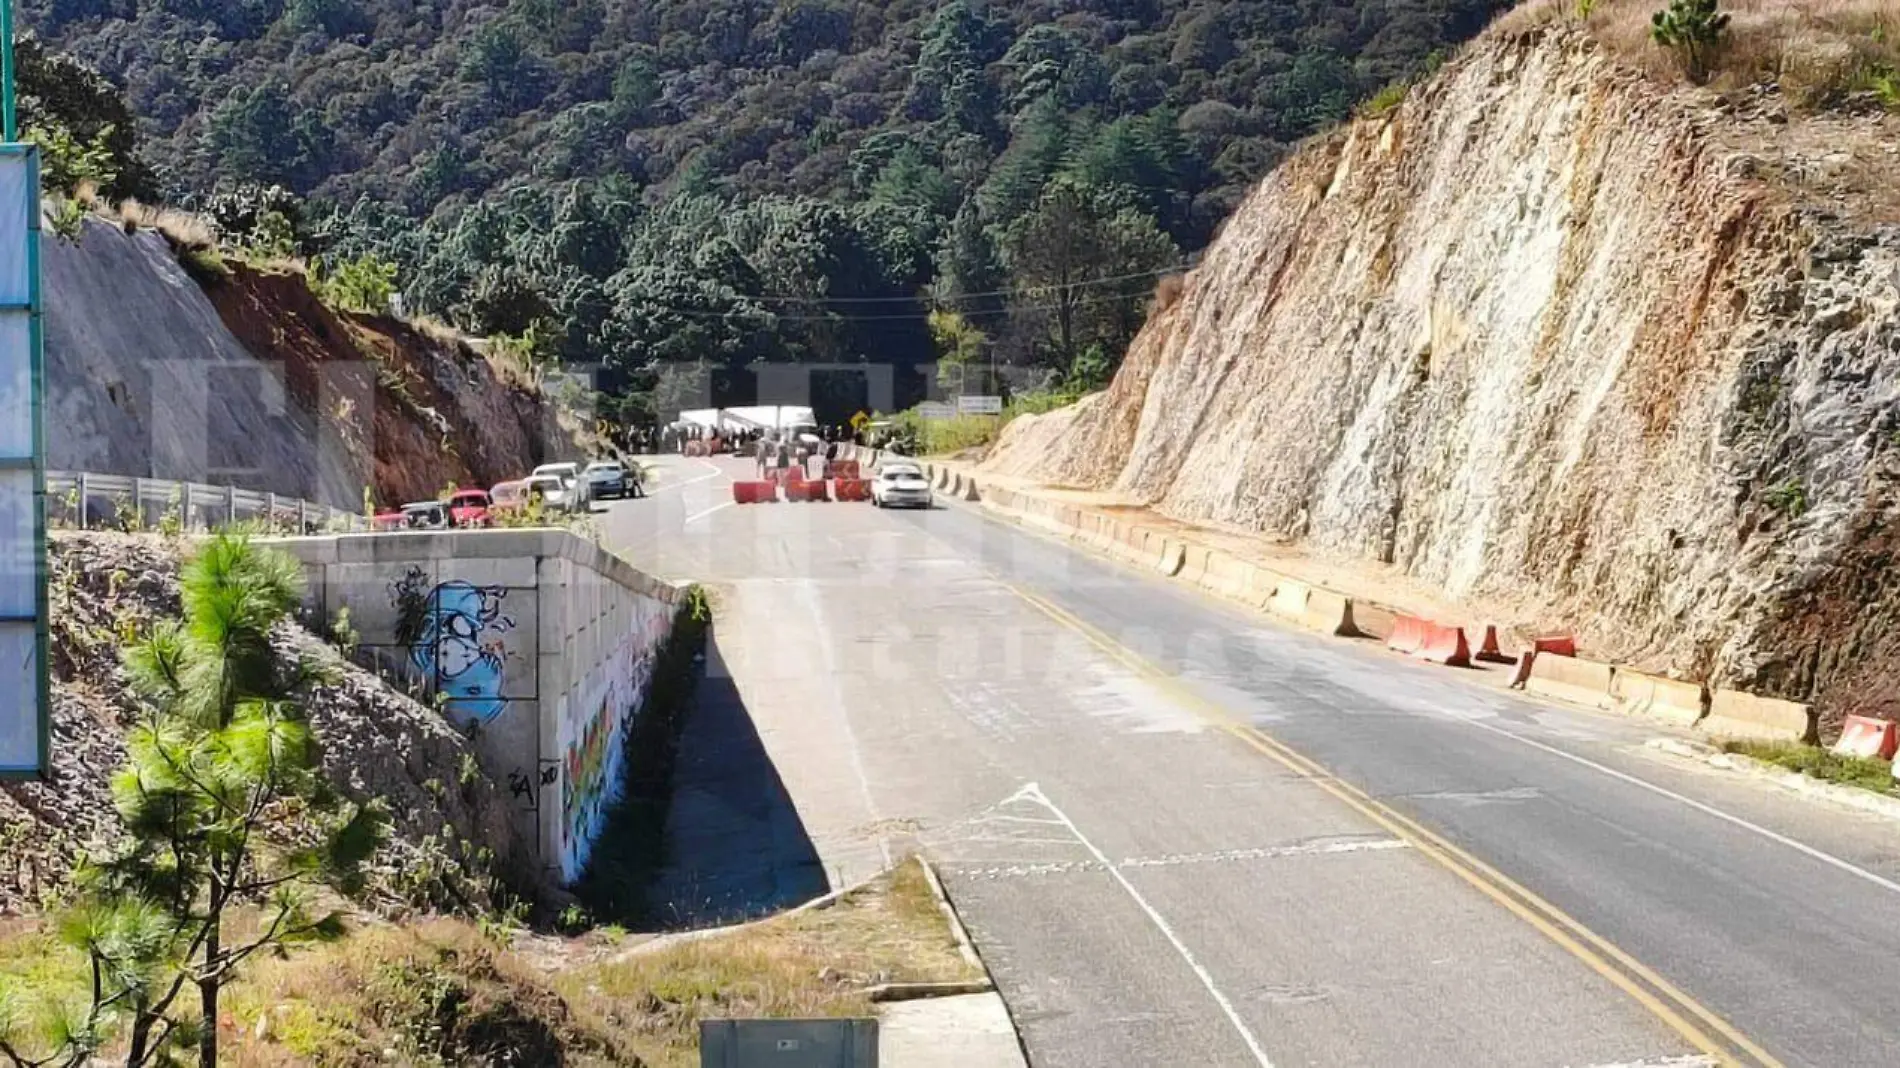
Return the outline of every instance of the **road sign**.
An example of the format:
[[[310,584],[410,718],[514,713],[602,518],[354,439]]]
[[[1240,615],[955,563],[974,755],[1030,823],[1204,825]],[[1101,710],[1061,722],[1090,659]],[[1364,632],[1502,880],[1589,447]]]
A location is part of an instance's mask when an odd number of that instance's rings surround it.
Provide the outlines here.
[[[915,410],[921,418],[933,420],[952,418],[956,413],[956,409],[944,402],[927,401],[919,404]]]
[[[1001,414],[1003,406],[1002,397],[993,395],[965,395],[957,398],[957,411],[962,414]]]
[[[861,431],[872,421],[870,416],[865,412],[860,410],[850,418],[849,423],[854,430]]]
[[[47,597],[44,577],[46,556],[39,255],[40,219],[38,154],[32,144],[0,143],[0,778],[34,777],[46,771],[48,752]]]

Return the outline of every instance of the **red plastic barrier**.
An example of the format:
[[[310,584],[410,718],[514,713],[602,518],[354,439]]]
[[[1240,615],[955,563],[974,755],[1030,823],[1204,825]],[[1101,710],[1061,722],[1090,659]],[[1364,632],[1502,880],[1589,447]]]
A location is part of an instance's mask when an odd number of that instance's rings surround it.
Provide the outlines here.
[[[861,479],[849,479],[839,478],[834,483],[836,498],[841,501],[864,501],[870,499],[869,486],[868,481]]]
[[[1539,637],[1533,640],[1533,650],[1538,653],[1548,652],[1556,655],[1576,658],[1576,646],[1574,637],[1568,635]]]
[[[1415,654],[1422,659],[1455,667],[1470,667],[1470,654],[1464,628],[1428,623],[1425,627],[1420,645]]]
[[[1900,736],[1893,721],[1861,716],[1848,716],[1845,722],[1842,735],[1832,750],[1838,755],[1892,760],[1900,746]]]
[[[1405,615],[1395,616],[1393,628],[1387,642],[1390,649],[1408,654],[1416,653],[1424,641],[1426,628],[1431,625],[1419,618]]]
[[[1495,625],[1485,624],[1483,628],[1483,632],[1478,648],[1473,655],[1477,660],[1501,663],[1514,663],[1516,658],[1502,651]]]
[[[825,478],[836,480],[854,480],[860,478],[860,471],[859,464],[855,461],[841,461],[828,461],[825,466]]]

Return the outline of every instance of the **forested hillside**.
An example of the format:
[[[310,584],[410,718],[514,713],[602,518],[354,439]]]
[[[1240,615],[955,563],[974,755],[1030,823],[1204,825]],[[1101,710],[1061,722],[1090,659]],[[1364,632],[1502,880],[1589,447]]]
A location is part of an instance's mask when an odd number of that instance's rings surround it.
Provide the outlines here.
[[[48,40],[124,84],[157,189],[186,202],[223,189],[227,239],[281,243],[289,220],[297,251],[335,263],[373,256],[394,264],[406,305],[480,333],[522,335],[547,358],[608,365],[608,384],[647,406],[656,365],[685,363],[709,368],[722,400],[750,392],[743,366],[757,360],[918,363],[992,356],[1078,386],[1099,383],[1141,321],[1157,278],[1200,248],[1243,191],[1299,140],[1477,31],[1504,0],[1032,0],[1028,2],[785,0],[541,0],[433,5],[396,0],[25,0],[26,20]],[[259,196],[278,184],[304,202]]]

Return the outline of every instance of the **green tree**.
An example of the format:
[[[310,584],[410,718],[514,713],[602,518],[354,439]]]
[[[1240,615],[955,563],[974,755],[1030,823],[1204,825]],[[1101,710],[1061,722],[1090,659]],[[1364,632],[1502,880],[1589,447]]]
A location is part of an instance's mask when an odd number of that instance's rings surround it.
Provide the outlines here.
[[[1066,370],[1092,341],[1118,351],[1139,328],[1147,295],[1152,290],[1154,274],[1179,259],[1177,248],[1150,218],[1123,196],[1066,177],[1054,180],[1033,209],[1008,228],[1003,243],[1004,258],[1017,289],[1016,310],[1044,315],[1049,323],[1050,362]]]
[[[127,833],[122,844],[80,868],[83,897],[62,923],[62,935],[85,953],[90,968],[91,1006],[57,1043],[64,1064],[89,1063],[115,1023],[123,1024],[128,1068],[174,1063],[194,1044],[201,1068],[217,1065],[220,992],[250,957],[341,935],[341,917],[312,911],[312,890],[322,880],[353,890],[362,865],[383,838],[385,821],[378,809],[340,803],[321,778],[314,739],[297,696],[327,673],[314,658],[286,666],[271,644],[272,631],[295,610],[301,595],[301,566],[293,558],[223,534],[203,545],[181,573],[183,618],[161,623],[125,652],[126,668],[145,715],[127,734],[128,763],[112,780],[112,794]],[[230,911],[251,904],[262,908],[255,931],[227,941]],[[284,831],[276,848],[264,848],[273,831]],[[196,1007],[186,1008],[186,990],[197,993]]]
[[[50,50],[31,33],[22,33],[15,43],[16,82],[19,119],[24,139],[36,142],[45,150],[46,185],[65,189],[83,180],[97,183],[101,192],[113,197],[152,196],[155,181],[139,150],[136,119],[122,92],[96,71],[69,56]],[[55,146],[65,150],[62,161],[54,159]],[[64,168],[58,175],[53,166]]]
[[[1655,12],[1652,18],[1651,36],[1658,44],[1675,50],[1681,58],[1690,78],[1699,83],[1707,80],[1713,55],[1721,44],[1730,22],[1729,14],[1719,10],[1719,0],[1671,0],[1667,8]]]

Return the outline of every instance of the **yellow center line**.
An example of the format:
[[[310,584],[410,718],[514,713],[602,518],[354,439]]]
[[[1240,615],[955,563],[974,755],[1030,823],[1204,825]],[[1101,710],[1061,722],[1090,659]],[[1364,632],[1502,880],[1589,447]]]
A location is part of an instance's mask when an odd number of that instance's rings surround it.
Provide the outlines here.
[[[1779,1061],[1729,1023],[1603,937],[1498,870],[1335,775],[1255,726],[1241,721],[1178,679],[1066,610],[1007,581],[1003,584],[1027,603],[1066,628],[1075,631],[1115,661],[1129,668],[1205,721],[1308,780],[1490,898],[1614,985],[1698,1050],[1725,1065],[1757,1064],[1763,1068],[1784,1068]]]

